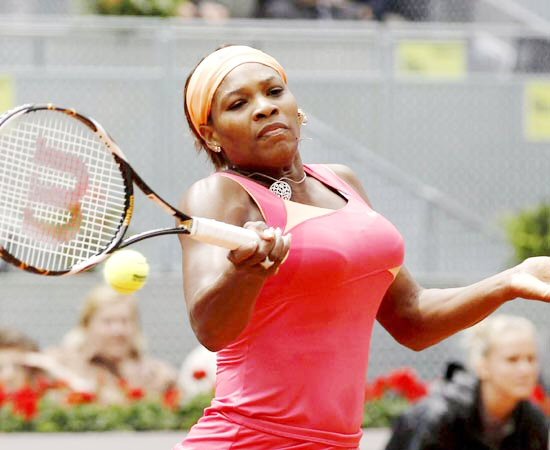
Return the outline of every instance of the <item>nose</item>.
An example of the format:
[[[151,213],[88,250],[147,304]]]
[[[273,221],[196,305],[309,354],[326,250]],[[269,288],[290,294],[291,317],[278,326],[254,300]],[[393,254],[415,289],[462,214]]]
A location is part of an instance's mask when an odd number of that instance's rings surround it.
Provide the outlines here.
[[[526,375],[530,375],[537,372],[538,370],[538,365],[537,361],[533,361],[525,359],[519,362],[521,363],[518,366],[518,370],[521,374]]]
[[[278,114],[279,110],[277,106],[268,98],[262,96],[256,100],[256,107],[254,111],[254,117],[253,115],[254,120],[258,120],[272,116]]]

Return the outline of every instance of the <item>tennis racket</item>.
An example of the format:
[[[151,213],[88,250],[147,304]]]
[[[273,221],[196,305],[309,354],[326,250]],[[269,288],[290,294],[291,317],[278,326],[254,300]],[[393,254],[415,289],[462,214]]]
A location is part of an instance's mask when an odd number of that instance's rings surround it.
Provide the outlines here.
[[[103,261],[114,251],[151,237],[169,234],[185,234],[197,240],[229,249],[260,239],[254,231],[205,218],[191,217],[173,207],[154,192],[132,168],[118,146],[100,124],[74,110],[48,104],[44,105],[23,105],[0,115],[0,257],[20,269],[42,275],[69,275],[84,271]],[[134,184],[150,199],[179,220],[179,226],[150,230],[124,239],[134,208]]]

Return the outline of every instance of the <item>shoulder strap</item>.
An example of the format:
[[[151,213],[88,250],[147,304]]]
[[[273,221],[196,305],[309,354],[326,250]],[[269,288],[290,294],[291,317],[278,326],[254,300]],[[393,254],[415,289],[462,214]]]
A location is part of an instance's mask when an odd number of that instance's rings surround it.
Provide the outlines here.
[[[243,187],[259,208],[260,212],[269,226],[278,227],[284,230],[286,226],[287,218],[286,209],[283,200],[278,197],[263,186],[245,177],[236,174],[225,172],[216,172],[216,174],[232,179]]]
[[[307,172],[322,182],[341,192],[346,197],[353,197],[364,203],[364,199],[355,191],[355,189],[339,177],[334,171],[324,164],[304,164],[304,167]]]

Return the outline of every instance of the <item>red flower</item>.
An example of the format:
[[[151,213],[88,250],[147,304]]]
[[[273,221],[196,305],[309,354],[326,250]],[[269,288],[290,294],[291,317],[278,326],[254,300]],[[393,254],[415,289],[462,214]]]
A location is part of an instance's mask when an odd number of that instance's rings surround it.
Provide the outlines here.
[[[365,395],[365,401],[378,399],[384,396],[386,392],[390,390],[404,397],[411,402],[414,402],[425,396],[428,392],[426,385],[419,379],[414,371],[410,369],[398,369],[386,377],[381,376],[374,380],[373,384],[367,384]]]
[[[535,388],[531,396],[531,399],[534,403],[539,404],[543,404],[545,400],[546,396],[543,386],[539,384]]]
[[[193,378],[197,380],[199,380],[204,379],[207,375],[206,371],[201,369],[200,369],[193,371]]]
[[[0,385],[0,406],[1,408],[3,404],[6,403],[9,398],[9,396],[7,392],[4,389],[2,385]]]
[[[56,385],[46,377],[42,376],[38,376],[36,382],[36,389],[38,394],[43,395],[46,391],[55,387]]]
[[[73,391],[68,394],[67,399],[67,403],[71,405],[75,405],[93,403],[96,399],[96,394],[89,392],[81,392]]]
[[[163,401],[164,405],[172,409],[174,409],[178,406],[180,398],[180,393],[178,389],[174,388],[170,388],[164,392],[163,399]]]
[[[379,399],[384,395],[388,387],[388,383],[385,377],[380,376],[371,384],[367,384],[365,395],[365,399],[366,401]]]
[[[126,394],[128,399],[129,399],[133,401],[137,401],[145,397],[145,391],[141,388],[128,388]]]
[[[32,420],[36,415],[38,411],[38,405],[39,395],[34,390],[29,387],[25,387],[18,390],[13,395],[14,412],[23,416],[28,421]]]
[[[425,396],[428,392],[428,390],[424,383],[419,379],[414,371],[410,369],[401,369],[393,372],[388,379],[389,385],[398,393],[406,397],[409,401],[414,402]]]

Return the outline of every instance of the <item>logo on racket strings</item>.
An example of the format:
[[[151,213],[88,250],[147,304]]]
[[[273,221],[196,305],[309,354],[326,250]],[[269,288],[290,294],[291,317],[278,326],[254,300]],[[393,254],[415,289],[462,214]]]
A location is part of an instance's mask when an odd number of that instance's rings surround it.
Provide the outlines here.
[[[65,243],[75,238],[80,228],[82,220],[81,200],[88,190],[89,174],[85,164],[78,156],[61,151],[48,146],[45,138],[38,137],[36,143],[36,149],[33,160],[34,166],[31,174],[28,198],[29,202],[23,211],[23,230],[29,237],[42,242],[56,244]]]

